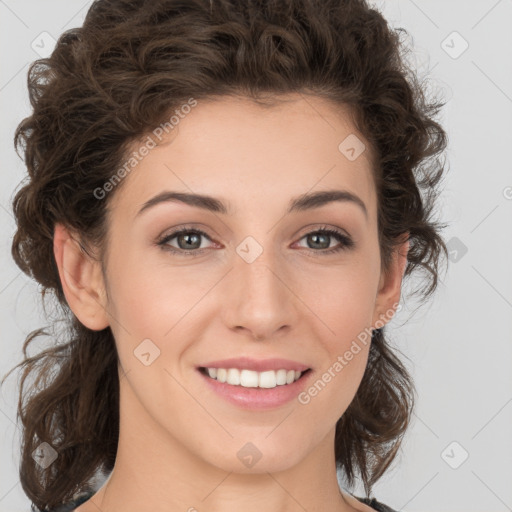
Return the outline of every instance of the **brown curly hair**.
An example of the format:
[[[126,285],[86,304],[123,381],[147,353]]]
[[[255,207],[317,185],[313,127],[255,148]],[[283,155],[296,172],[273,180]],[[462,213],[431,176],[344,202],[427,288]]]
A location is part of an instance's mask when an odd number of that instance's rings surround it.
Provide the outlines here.
[[[46,293],[54,294],[66,329],[53,331],[59,319],[48,314],[50,331],[41,328],[29,334],[23,346],[24,360],[13,368],[23,367],[17,413],[23,425],[20,470],[21,486],[34,505],[44,510],[58,505],[89,489],[96,472],[111,472],[116,458],[119,423],[119,386],[117,350],[110,327],[95,332],[82,325],[67,306],[53,252],[54,225],[61,222],[79,237],[85,251],[90,246],[104,248],[107,234],[106,208],[123,183],[104,200],[97,200],[92,191],[103,186],[125,159],[131,144],[168,119],[168,114],[192,97],[197,100],[239,94],[269,106],[283,93],[310,93],[353,108],[356,127],[366,137],[376,158],[373,168],[378,200],[378,229],[383,269],[387,268],[393,251],[406,235],[410,243],[404,278],[420,270],[426,279],[415,292],[427,299],[437,287],[439,264],[448,251],[438,231],[445,227],[431,219],[445,165],[440,157],[447,144],[446,133],[434,119],[444,102],[427,100],[422,82],[406,63],[401,37],[405,29],[391,29],[381,14],[362,0],[96,0],[90,7],[82,27],[64,31],[50,57],[32,62],[27,76],[32,113],[18,125],[14,139],[15,148],[23,150],[29,177],[12,200],[17,226],[11,249],[16,264],[42,286],[43,305]],[[411,417],[416,392],[410,374],[391,348],[382,328],[374,331],[366,371],[353,401],[336,425],[335,458],[350,486],[359,472],[367,495],[394,459]],[[35,463],[31,453],[45,440],[59,453],[57,459],[44,471]],[[34,356],[27,356],[28,343],[42,334],[61,341]],[[34,372],[37,377],[24,394],[25,380]]]

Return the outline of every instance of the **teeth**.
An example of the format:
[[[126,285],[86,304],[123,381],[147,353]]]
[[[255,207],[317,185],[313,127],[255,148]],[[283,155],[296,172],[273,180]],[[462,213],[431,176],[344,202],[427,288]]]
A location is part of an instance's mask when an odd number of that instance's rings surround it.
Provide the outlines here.
[[[276,384],[279,385],[285,385],[287,382],[287,371],[283,369],[284,370],[278,370],[276,373]]]
[[[258,387],[259,383],[259,379],[258,372],[255,371],[245,370],[240,371],[236,369],[231,369],[233,374],[238,374],[239,377],[238,380],[239,385],[246,387]],[[237,385],[235,380],[230,381],[232,382],[228,382],[228,384]]]
[[[276,372],[274,371],[264,371],[266,372],[261,372],[259,375],[259,387],[264,388],[272,388],[276,387]]]
[[[227,372],[227,377],[226,382],[233,385],[240,385],[241,380],[241,376],[239,371],[235,369],[228,369]]]
[[[220,368],[207,368],[207,372],[210,377],[217,380],[222,383],[227,383],[231,385],[246,387],[272,388],[277,386],[290,384],[299,379],[303,372],[298,371],[281,369],[276,371],[270,370],[271,371],[258,372],[250,370],[241,370],[233,368],[228,369]]]

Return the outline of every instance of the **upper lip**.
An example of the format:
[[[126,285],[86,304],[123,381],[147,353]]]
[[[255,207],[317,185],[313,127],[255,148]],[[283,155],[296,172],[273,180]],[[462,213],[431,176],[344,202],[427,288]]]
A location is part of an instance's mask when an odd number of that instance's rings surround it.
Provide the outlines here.
[[[253,359],[246,357],[241,357],[239,358],[235,358],[213,361],[202,364],[200,367],[209,368],[220,368],[229,369],[231,368],[251,370],[260,372],[272,370],[276,371],[282,369],[289,370],[304,371],[310,368],[308,366],[291,360],[274,358],[261,360]]]

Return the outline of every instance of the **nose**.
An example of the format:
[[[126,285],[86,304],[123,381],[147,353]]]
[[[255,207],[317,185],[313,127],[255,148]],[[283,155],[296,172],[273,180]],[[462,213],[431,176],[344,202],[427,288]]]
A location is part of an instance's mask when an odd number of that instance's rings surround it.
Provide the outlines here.
[[[222,308],[225,324],[231,329],[240,333],[245,332],[249,337],[259,341],[274,339],[283,335],[295,326],[299,316],[298,306],[300,303],[293,290],[294,286],[290,270],[285,268],[284,262],[277,263],[277,259],[269,251],[264,250],[254,261],[250,262],[237,255],[229,277],[223,285],[223,304]]]

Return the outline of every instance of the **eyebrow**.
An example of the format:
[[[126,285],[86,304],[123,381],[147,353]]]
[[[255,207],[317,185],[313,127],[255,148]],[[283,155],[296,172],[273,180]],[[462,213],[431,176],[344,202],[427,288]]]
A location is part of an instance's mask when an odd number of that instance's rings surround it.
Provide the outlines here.
[[[368,212],[365,204],[360,197],[346,190],[326,190],[310,193],[306,193],[291,199],[288,206],[287,214],[295,212],[301,212],[321,207],[333,202],[350,202],[359,206],[368,220]],[[227,215],[231,214],[231,208],[221,200],[211,196],[198,194],[169,191],[164,191],[153,197],[144,203],[136,216],[137,217],[144,212],[158,204],[168,202],[179,202],[215,213]]]

